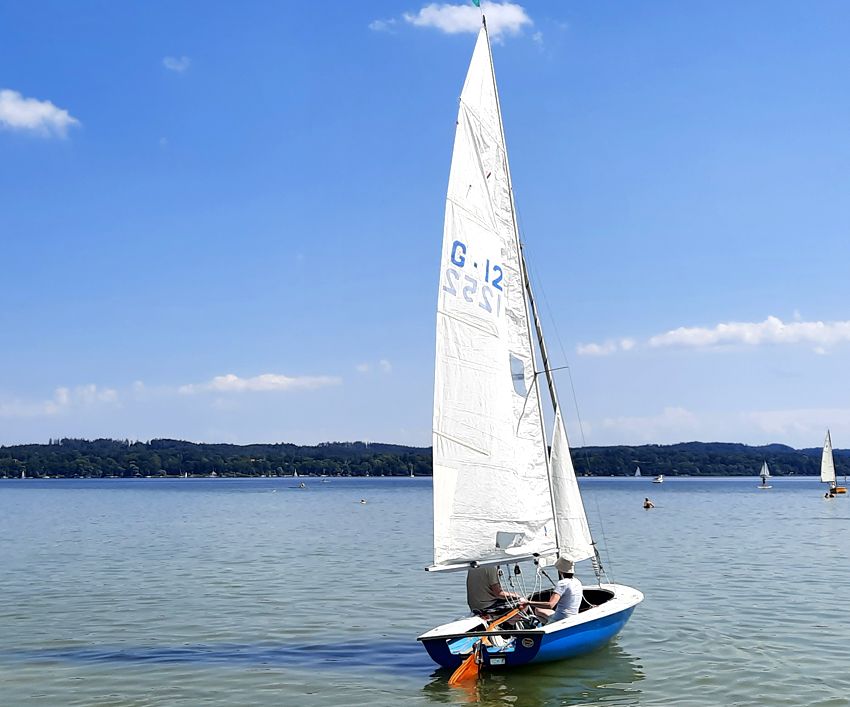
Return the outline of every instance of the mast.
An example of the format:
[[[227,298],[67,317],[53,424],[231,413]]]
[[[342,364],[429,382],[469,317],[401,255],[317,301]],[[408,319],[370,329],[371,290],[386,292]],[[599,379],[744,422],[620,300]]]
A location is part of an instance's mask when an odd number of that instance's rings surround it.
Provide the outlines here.
[[[499,128],[504,149],[504,159],[511,209],[513,232],[518,251],[518,259],[525,291],[527,296],[523,298],[526,312],[527,333],[532,355],[533,384],[536,391],[542,438],[544,443],[544,455],[553,521],[554,536],[556,548],[560,548],[560,541],[555,513],[555,498],[551,475],[551,467],[548,450],[548,443],[537,372],[535,369],[533,340],[530,328],[529,307],[534,317],[544,367],[548,370],[547,356],[545,346],[542,340],[542,331],[539,325],[536,309],[532,295],[519,232],[511,173],[508,160],[507,145],[502,117],[501,106],[493,61],[491,44],[484,14],[482,12],[482,24],[486,35],[491,74],[495,93]],[[554,396],[554,388],[550,380],[549,390],[557,413],[557,402]]]

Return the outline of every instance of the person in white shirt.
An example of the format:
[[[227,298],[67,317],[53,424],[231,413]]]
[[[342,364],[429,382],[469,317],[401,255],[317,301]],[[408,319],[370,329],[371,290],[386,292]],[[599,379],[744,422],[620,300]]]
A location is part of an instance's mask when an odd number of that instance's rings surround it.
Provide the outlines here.
[[[503,591],[499,577],[500,573],[497,565],[486,565],[468,569],[466,582],[467,590],[467,602],[471,610],[476,613],[489,611],[505,605],[509,599],[518,599],[519,595]]]
[[[560,557],[555,564],[559,574],[559,579],[548,601],[533,601],[528,604],[533,607],[536,614],[548,624],[578,614],[583,594],[583,588],[581,582],[574,575],[574,562]]]

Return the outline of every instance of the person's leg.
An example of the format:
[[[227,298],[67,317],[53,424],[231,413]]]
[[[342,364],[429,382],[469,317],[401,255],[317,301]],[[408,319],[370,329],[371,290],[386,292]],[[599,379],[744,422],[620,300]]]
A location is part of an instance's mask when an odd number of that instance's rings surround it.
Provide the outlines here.
[[[554,613],[554,610],[546,608],[536,607],[532,607],[535,614],[539,618],[545,623]]]

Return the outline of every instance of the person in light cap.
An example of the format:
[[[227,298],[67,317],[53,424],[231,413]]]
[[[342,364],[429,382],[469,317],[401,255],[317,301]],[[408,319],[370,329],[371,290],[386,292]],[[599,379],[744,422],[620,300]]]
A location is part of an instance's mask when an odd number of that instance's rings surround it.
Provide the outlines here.
[[[574,575],[574,563],[566,558],[558,558],[554,566],[558,570],[559,579],[548,601],[535,601],[529,602],[537,615],[547,623],[561,620],[578,614],[581,602],[583,590],[581,582]]]

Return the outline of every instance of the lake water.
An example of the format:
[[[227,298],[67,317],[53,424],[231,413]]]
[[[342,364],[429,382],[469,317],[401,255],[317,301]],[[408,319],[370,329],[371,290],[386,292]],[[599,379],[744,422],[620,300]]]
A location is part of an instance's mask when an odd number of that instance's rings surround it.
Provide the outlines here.
[[[589,518],[614,580],[640,588],[647,598],[612,645],[584,658],[487,676],[467,690],[450,688],[415,639],[420,632],[464,613],[463,573],[430,575],[421,570],[431,559],[431,479],[305,479],[305,490],[289,479],[0,480],[0,705],[443,705],[477,703],[488,705],[850,705],[850,619],[843,602],[850,575],[846,538],[850,522],[850,498],[826,499],[816,478],[775,478],[771,491],[756,490],[757,479],[667,479],[661,486],[644,479],[581,479]],[[643,496],[650,496],[658,508],[643,511]]]

